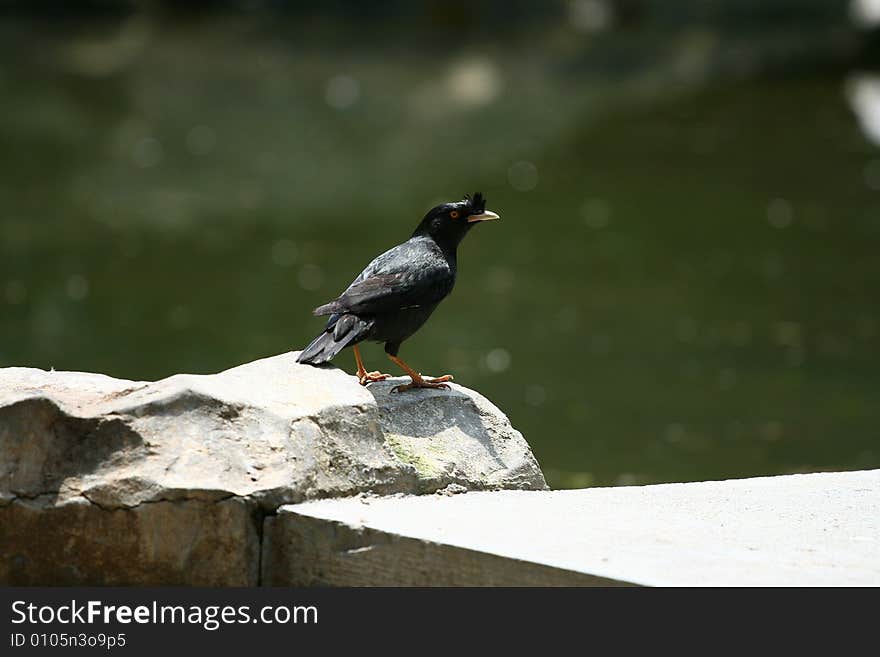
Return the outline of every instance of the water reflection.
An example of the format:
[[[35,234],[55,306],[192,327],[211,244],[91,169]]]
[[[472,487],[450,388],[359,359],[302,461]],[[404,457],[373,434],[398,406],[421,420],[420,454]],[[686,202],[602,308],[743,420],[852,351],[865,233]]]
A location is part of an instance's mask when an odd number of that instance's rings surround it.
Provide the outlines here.
[[[588,1],[496,19],[498,40],[472,37],[463,46],[438,50],[418,46],[458,32],[413,18],[371,23],[370,39],[341,33],[337,18],[260,20],[209,14],[192,23],[154,13],[57,25],[6,22],[0,26],[0,138],[6,146],[0,181],[0,358],[3,363],[101,371],[129,378],[155,378],[180,370],[208,372],[303,345],[319,326],[309,311],[343,288],[371,257],[408,235],[426,207],[480,186],[506,220],[474,235],[462,247],[459,286],[425,329],[404,348],[426,372],[449,371],[502,406],[531,441],[554,486],[615,485],[822,469],[880,467],[875,441],[880,360],[876,294],[880,281],[875,241],[880,230],[880,85],[856,46],[871,35],[846,32],[847,12],[816,2],[782,35],[755,1],[741,17],[719,17],[689,3],[665,3],[662,17],[648,3]]]

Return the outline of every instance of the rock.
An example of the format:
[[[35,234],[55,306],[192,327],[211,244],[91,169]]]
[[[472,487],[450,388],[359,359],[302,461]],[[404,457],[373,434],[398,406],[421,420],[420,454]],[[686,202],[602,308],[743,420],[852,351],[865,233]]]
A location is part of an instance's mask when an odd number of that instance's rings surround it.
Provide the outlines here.
[[[101,375],[20,368],[0,369],[0,583],[39,584],[256,584],[262,517],[286,503],[359,494],[426,493],[448,489],[545,489],[545,480],[523,437],[497,408],[479,394],[454,384],[451,390],[422,390],[391,394],[390,389],[404,378],[363,387],[340,369],[297,364],[295,352],[261,360],[214,375],[176,375],[154,383],[119,380]]]

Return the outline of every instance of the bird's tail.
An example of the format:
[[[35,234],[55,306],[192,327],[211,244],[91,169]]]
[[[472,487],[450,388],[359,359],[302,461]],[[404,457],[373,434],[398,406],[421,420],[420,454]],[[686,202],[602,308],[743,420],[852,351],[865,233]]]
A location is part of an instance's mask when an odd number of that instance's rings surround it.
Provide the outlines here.
[[[316,365],[330,361],[337,354],[343,349],[364,339],[372,326],[372,322],[350,314],[332,316],[324,331],[313,340],[298,356],[297,362]]]

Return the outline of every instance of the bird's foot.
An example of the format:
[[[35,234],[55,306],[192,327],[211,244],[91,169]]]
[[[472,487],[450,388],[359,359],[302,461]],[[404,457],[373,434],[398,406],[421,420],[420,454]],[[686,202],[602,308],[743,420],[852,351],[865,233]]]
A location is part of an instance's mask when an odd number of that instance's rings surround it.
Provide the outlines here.
[[[439,389],[449,389],[449,387],[445,382],[454,380],[452,375],[442,375],[444,376],[433,378],[413,378],[411,383],[398,385],[392,388],[391,392],[400,392],[412,389],[422,388]]]
[[[366,372],[366,371],[356,373],[357,374],[359,382],[362,386],[366,386],[371,383],[382,381],[386,379],[391,378],[391,374],[385,374],[378,371]]]

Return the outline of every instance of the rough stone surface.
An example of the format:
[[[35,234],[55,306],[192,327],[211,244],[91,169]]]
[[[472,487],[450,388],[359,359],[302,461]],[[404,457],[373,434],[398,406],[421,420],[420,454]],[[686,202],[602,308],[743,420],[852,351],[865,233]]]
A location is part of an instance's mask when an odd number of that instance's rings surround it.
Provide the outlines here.
[[[669,586],[880,586],[880,470],[860,472],[825,473],[710,482],[539,492],[507,491],[451,496],[398,497],[317,501],[282,507],[277,515],[266,519],[263,547],[264,582],[275,585],[533,585],[635,584]],[[309,555],[308,559],[291,559],[296,552]]]
[[[82,498],[74,498],[58,506],[50,496],[20,500],[0,509],[0,583],[11,585],[142,585],[251,586],[257,584],[260,547],[259,522],[243,500],[238,497],[216,502],[193,499],[140,504],[132,508],[103,509]]]
[[[341,369],[296,364],[294,352],[243,365],[215,375],[176,375],[157,382],[132,382],[95,374],[16,368],[0,369],[0,583],[256,583],[261,517],[285,503],[363,493],[424,493],[444,489],[546,489],[544,478],[523,437],[497,408],[479,394],[454,384],[451,390],[419,390],[390,395],[390,389],[404,378],[363,387]]]

